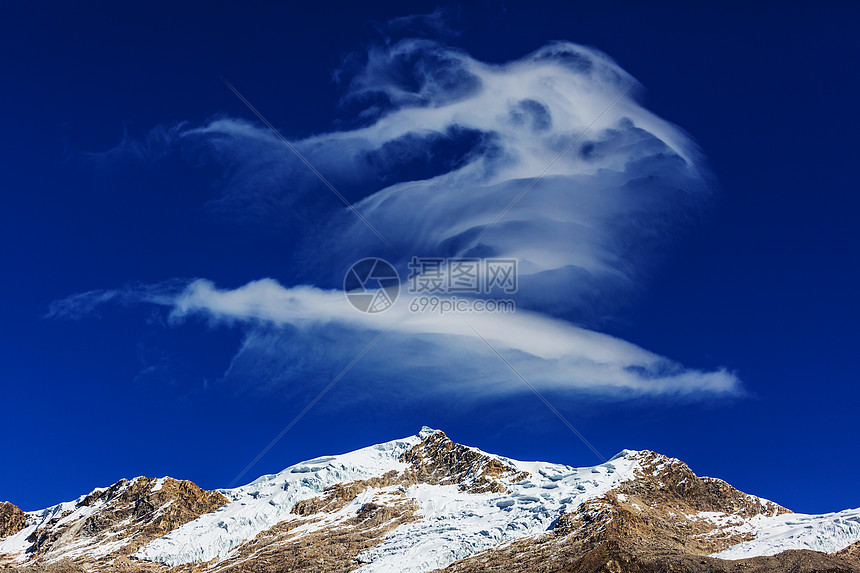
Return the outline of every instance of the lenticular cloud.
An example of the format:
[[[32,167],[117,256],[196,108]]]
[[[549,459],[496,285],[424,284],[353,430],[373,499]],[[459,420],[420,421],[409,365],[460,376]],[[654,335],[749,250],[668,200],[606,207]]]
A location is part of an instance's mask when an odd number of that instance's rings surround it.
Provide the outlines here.
[[[274,217],[280,225],[306,229],[306,251],[325,260],[307,280],[332,287],[352,261],[370,255],[384,256],[402,269],[410,256],[492,256],[517,258],[524,288],[520,298],[532,308],[566,310],[600,299],[601,289],[629,288],[670,232],[702,203],[708,193],[696,146],[678,129],[639,106],[633,98],[636,82],[603,53],[570,43],[554,43],[519,60],[502,64],[483,63],[460,51],[425,40],[410,40],[370,51],[367,60],[349,84],[345,103],[362,108],[357,128],[318,135],[292,144],[344,194],[393,248],[389,248],[364,221],[340,206],[309,170],[267,129],[227,118],[183,133],[183,141],[206,145],[240,167],[234,169],[223,196],[213,203],[239,217]],[[322,230],[307,223],[322,215],[327,223]]]
[[[339,331],[343,341],[361,341],[366,333],[391,328],[384,366],[372,375],[407,380],[423,377],[443,388],[450,379],[477,395],[507,393],[513,388],[463,369],[446,368],[445,356],[457,355],[460,365],[472,358],[487,359],[487,341],[541,387],[644,394],[737,393],[740,382],[730,372],[692,370],[626,342],[565,322],[596,302],[631,291],[658,251],[708,198],[708,183],[697,148],[682,131],[643,108],[636,100],[637,83],[605,54],[571,43],[555,43],[507,64],[481,62],[459,50],[425,40],[406,40],[372,49],[347,84],[343,107],[355,111],[351,127],[290,142],[301,155],[352,201],[361,218],[338,202],[299,158],[266,127],[224,117],[199,127],[172,129],[175,144],[228,164],[222,194],[209,205],[234,218],[287,228],[298,238],[295,259],[303,262],[293,287],[262,279],[235,290],[221,290],[205,280],[191,283],[183,294],[170,298],[174,319],[199,314],[249,325],[250,333],[236,360],[247,371],[255,353],[265,353],[271,378],[271,345],[283,345],[282,369],[289,373],[299,358],[323,365],[334,358],[313,343]],[[356,313],[337,290],[350,263],[372,255],[390,260],[404,275],[411,257],[513,257],[520,265],[517,315],[456,317],[418,316],[400,309],[388,315],[395,327]],[[360,352],[362,344],[343,342],[337,352]],[[271,326],[290,329],[287,338],[272,335]],[[476,330],[487,339],[473,345]],[[416,355],[426,360],[416,368]]]

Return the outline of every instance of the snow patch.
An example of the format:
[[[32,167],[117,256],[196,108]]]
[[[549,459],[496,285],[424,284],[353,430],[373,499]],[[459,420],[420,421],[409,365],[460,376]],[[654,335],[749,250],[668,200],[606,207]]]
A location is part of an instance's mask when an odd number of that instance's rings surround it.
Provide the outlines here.
[[[437,486],[418,484],[407,489],[407,495],[418,502],[422,519],[399,527],[387,535],[382,543],[359,555],[356,561],[365,564],[355,572],[368,573],[422,573],[444,568],[454,562],[491,548],[523,538],[540,535],[549,530],[560,516],[574,510],[586,501],[602,495],[625,481],[633,478],[638,462],[634,452],[627,452],[627,457],[615,457],[613,462],[594,467],[577,468],[558,464],[509,460],[518,470],[528,472],[530,477],[508,486],[511,492],[476,494],[461,492],[457,486]]]
[[[358,556],[362,572],[422,572],[442,568],[455,561],[500,544],[547,531],[562,514],[634,477],[634,469],[638,464],[636,452],[624,451],[609,462],[594,467],[576,468],[557,464],[505,460],[519,471],[527,472],[528,478],[509,486],[509,493],[463,493],[456,485],[436,486],[425,484],[394,488],[417,502],[421,519],[401,526],[386,535],[383,542]],[[202,516],[141,548],[134,557],[173,566],[225,558],[242,543],[286,519],[297,518],[291,511],[296,502],[320,495],[324,489],[334,484],[364,479],[408,468],[399,459],[402,454],[439,431],[425,426],[418,435],[335,456],[321,457],[294,465],[277,474],[262,477],[244,487],[219,491],[231,501],[219,510]],[[292,530],[296,535],[323,529],[333,521],[353,514],[379,490],[368,490],[347,506],[318,523],[309,523]],[[475,448],[469,448],[479,454],[491,456]]]
[[[763,518],[755,525],[755,538],[728,548],[710,556],[718,558],[732,560],[758,556],[770,556],[791,549],[808,549],[828,553],[834,553],[860,540],[860,508],[820,515],[794,514],[785,514]]]
[[[399,457],[421,441],[418,436],[372,446],[341,455],[318,458],[291,466],[276,474],[263,476],[248,485],[233,489],[219,490],[230,502],[214,512],[203,515],[145,546],[134,554],[136,558],[163,563],[170,566],[175,566],[225,557],[240,544],[286,519],[294,516],[290,513],[296,502],[318,496],[326,488],[337,483],[349,482],[382,475],[392,470],[403,470],[407,466],[399,461]]]

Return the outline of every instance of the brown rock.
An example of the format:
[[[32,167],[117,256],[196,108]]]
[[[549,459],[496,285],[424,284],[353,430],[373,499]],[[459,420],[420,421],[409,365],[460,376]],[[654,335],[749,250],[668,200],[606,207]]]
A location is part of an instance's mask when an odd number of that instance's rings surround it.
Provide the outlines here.
[[[171,567],[131,559],[127,556],[146,543],[227,502],[219,493],[203,491],[192,483],[166,479],[156,491],[154,479],[125,480],[85,497],[78,505],[96,509],[87,517],[59,524],[68,513],[54,518],[31,534],[31,557],[24,567],[0,569],[4,573],[114,571],[129,573],[278,572],[346,572],[360,568],[359,555],[384,541],[385,534],[420,517],[417,503],[406,494],[411,484],[456,485],[464,493],[503,492],[513,484],[530,476],[507,461],[452,442],[443,432],[432,433],[400,457],[407,469],[363,480],[334,484],[313,498],[297,502],[288,518],[240,545],[225,560]],[[652,452],[634,454],[639,464],[635,478],[561,516],[547,533],[514,542],[453,563],[443,571],[466,573],[493,571],[512,573],[642,573],[675,572],[729,573],[754,572],[860,572],[860,542],[832,555],[810,551],[787,551],[775,556],[729,561],[707,556],[749,538],[750,534],[724,525],[741,524],[758,515],[775,515],[790,511],[772,502],[741,492],[721,480],[696,476],[684,463]],[[11,531],[21,531],[23,511],[0,505],[0,525]],[[92,557],[86,552],[118,539],[122,543],[105,556]],[[82,555],[63,560],[64,551],[72,545],[85,548]],[[368,502],[356,504],[359,495]]]
[[[0,505],[0,538],[11,536],[25,528],[26,514],[20,508],[8,502],[2,502]]]
[[[99,567],[99,563],[113,562],[115,568],[124,562],[130,562],[127,556],[150,541],[163,535],[203,514],[221,507],[227,500],[220,493],[203,490],[191,482],[165,478],[156,490],[157,480],[150,478],[137,478],[131,481],[124,479],[103,490],[97,490],[82,499],[76,507],[97,507],[96,511],[88,516],[59,523],[74,512],[67,511],[37,528],[27,539],[32,544],[28,551],[26,564],[33,568],[46,567],[48,562],[57,560],[61,563],[68,561],[60,559],[70,546],[95,548],[106,542],[117,545],[116,549],[96,558],[89,558],[86,552],[73,558],[74,565],[91,569]]]

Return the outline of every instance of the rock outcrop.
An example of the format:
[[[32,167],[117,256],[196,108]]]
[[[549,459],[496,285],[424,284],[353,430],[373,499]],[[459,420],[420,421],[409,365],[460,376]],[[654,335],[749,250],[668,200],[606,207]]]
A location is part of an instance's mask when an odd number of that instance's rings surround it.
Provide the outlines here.
[[[8,502],[2,502],[0,505],[0,538],[6,537],[16,534],[24,528],[26,519],[26,514],[16,506]]]
[[[582,504],[576,512],[563,515],[548,535],[521,540],[503,548],[487,551],[452,564],[443,570],[451,573],[502,572],[543,572],[620,573],[695,572],[722,573],[790,571],[796,573],[860,571],[860,543],[832,555],[809,550],[787,551],[774,556],[729,561],[708,557],[713,553],[753,537],[753,530],[748,525],[750,518],[790,513],[786,509],[772,502],[743,493],[721,480],[697,476],[682,462],[651,452],[637,452],[640,461],[635,480],[627,481],[606,494]]]
[[[109,562],[113,568],[124,562],[127,566],[137,566],[129,561],[128,556],[146,543],[165,534],[205,513],[209,513],[226,503],[227,499],[219,493],[203,490],[190,481],[182,481],[171,478],[156,479],[140,477],[133,480],[121,480],[108,488],[98,489],[74,502],[59,505],[44,511],[24,514],[25,522],[15,533],[27,532],[23,553],[16,559],[6,556],[6,562],[24,561],[32,567],[46,567],[52,563],[73,562],[88,569],[98,569]]]
[[[779,504],[741,492],[722,480],[697,476],[684,462],[649,451],[625,451],[604,464],[588,468],[509,460],[452,442],[443,432],[425,428],[419,435],[338,456],[331,456],[302,463],[234,490],[206,491],[189,482],[168,478],[123,480],[75,500],[38,512],[25,513],[10,503],[0,504],[0,570],[5,572],[66,571],[122,571],[128,573],[169,573],[287,571],[305,572],[390,571],[471,573],[481,571],[614,573],[784,571],[803,573],[860,571],[860,514],[832,518],[847,541],[827,553],[805,549],[783,551],[775,555],[729,560],[712,557],[718,552],[747,547],[764,525],[786,517],[799,522],[829,516],[794,516]],[[212,543],[221,543],[219,551],[210,551]]]

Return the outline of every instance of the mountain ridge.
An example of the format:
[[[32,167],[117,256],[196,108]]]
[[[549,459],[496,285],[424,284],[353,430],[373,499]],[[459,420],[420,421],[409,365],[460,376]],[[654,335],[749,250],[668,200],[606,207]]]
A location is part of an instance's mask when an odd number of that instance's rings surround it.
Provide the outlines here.
[[[602,465],[580,468],[551,463],[516,461],[453,442],[442,431],[424,427],[419,434],[338,455],[319,457],[261,477],[239,488],[207,491],[190,482],[166,478],[133,478],[38,512],[24,512],[10,503],[0,504],[0,566],[19,571],[49,570],[60,565],[91,571],[244,571],[275,570],[308,571],[579,571],[734,570],[860,571],[860,509],[813,517],[796,514],[774,502],[742,492],[717,478],[699,477],[682,461],[649,451],[624,450]],[[776,558],[766,554],[776,547]]]

